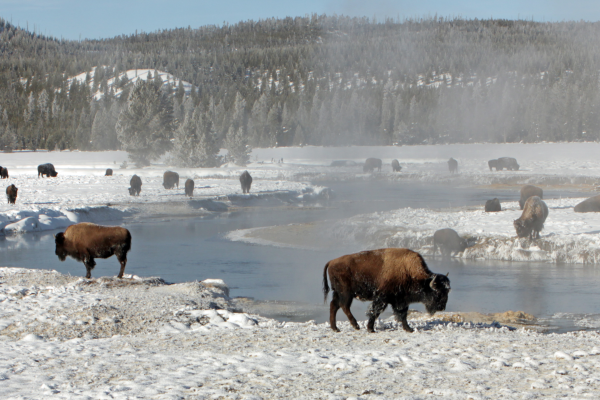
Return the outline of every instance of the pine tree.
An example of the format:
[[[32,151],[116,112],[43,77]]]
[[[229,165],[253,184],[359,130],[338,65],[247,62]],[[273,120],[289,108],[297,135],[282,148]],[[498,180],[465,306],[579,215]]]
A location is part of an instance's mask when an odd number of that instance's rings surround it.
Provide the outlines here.
[[[248,162],[250,158],[251,148],[248,144],[247,137],[242,126],[235,130],[232,125],[228,131],[225,142],[225,147],[228,151],[228,156],[233,160],[236,165],[245,166]]]
[[[198,107],[192,114],[188,116],[175,132],[175,136],[173,149],[171,153],[175,164],[182,167],[188,167],[192,168],[201,167],[207,168],[217,166],[217,155],[219,151],[213,126],[210,114],[201,112]]]

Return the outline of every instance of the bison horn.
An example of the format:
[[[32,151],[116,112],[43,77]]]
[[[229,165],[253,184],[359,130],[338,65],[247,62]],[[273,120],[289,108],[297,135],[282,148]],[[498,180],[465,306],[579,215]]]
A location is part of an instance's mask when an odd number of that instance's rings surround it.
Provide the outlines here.
[[[449,273],[450,272],[447,272],[446,277],[448,277]]]
[[[437,275],[435,275],[430,284],[430,287],[433,289],[435,289],[435,280],[437,277]]]

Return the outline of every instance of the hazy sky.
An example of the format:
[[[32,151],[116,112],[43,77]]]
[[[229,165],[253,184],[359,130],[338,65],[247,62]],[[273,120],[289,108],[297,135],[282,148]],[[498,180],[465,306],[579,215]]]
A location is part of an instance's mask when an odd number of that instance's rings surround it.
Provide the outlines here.
[[[44,34],[66,39],[105,38],[142,31],[148,32],[190,26],[194,28],[204,25],[232,23],[251,19],[255,20],[273,17],[300,16],[313,13],[339,14],[382,18],[386,16],[395,18],[431,16],[458,16],[468,18],[480,18],[533,19],[539,21],[583,20],[600,21],[600,1],[596,0],[383,0],[213,0],[173,0],[169,1],[147,0],[0,0],[0,17],[16,25]]]

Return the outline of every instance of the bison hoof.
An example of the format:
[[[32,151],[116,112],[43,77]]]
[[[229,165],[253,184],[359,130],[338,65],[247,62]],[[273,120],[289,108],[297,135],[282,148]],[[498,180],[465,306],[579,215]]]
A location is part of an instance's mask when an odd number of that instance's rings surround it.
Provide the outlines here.
[[[409,327],[403,327],[404,330],[409,333],[413,333],[414,331],[415,330]]]
[[[336,327],[332,327],[331,329],[335,332],[340,332],[340,330]]]

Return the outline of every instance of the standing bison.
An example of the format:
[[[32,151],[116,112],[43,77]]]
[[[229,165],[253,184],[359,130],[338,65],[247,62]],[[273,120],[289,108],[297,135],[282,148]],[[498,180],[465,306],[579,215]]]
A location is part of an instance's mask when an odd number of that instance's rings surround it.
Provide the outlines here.
[[[488,161],[488,165],[491,172],[492,168],[496,168],[496,171],[501,171],[504,169],[510,170],[514,170],[518,171],[520,167],[515,158],[507,157],[502,157],[498,159]]]
[[[44,177],[45,174],[46,176],[47,177],[55,177],[59,174],[55,171],[54,165],[50,163],[45,163],[47,164],[42,164],[38,166],[38,177]]]
[[[467,241],[459,236],[455,230],[449,228],[445,228],[436,231],[433,236],[433,254],[436,254],[438,248],[440,249],[440,253],[444,256],[449,257],[454,253],[458,253],[464,251],[467,247]]]
[[[3,179],[8,179],[9,177],[8,171],[6,167],[0,167],[0,178]]]
[[[540,199],[543,199],[543,191],[541,188],[531,185],[526,185],[521,188],[520,193],[520,199],[519,201],[520,209],[523,210],[526,201],[529,197],[536,196],[540,197]]]
[[[251,186],[252,182],[252,178],[248,171],[246,170],[241,174],[239,178],[241,185],[242,190],[244,194],[245,194],[249,193]]]
[[[163,176],[163,185],[165,189],[171,189],[175,186],[179,187],[179,177],[178,173],[170,171],[166,171]]]
[[[195,187],[194,181],[191,179],[187,179],[185,183],[185,195],[191,197],[193,197],[194,185]]]
[[[501,204],[497,197],[493,199],[489,200],[486,201],[485,206],[485,212],[498,212],[502,211],[501,206]]]
[[[400,165],[398,160],[397,159],[393,159],[395,160],[392,160],[391,164],[393,172],[400,172],[402,168]]]
[[[15,204],[17,196],[18,188],[13,184],[7,187],[6,192],[6,193],[9,205],[10,204]]]
[[[403,330],[410,332],[414,331],[407,323],[408,306],[412,303],[422,302],[431,315],[445,309],[450,289],[450,282],[447,276],[431,272],[420,254],[408,249],[386,248],[347,255],[331,260],[325,265],[323,275],[323,291],[326,302],[329,289],[327,278],[328,274],[333,296],[330,305],[330,325],[332,330],[339,332],[336,323],[336,314],[340,306],[356,330],[360,327],[351,312],[350,307],[354,298],[364,301],[372,300],[367,314],[368,316],[367,331],[374,332],[374,322],[390,303],[397,321],[402,323]]]
[[[454,174],[458,172],[458,164],[457,160],[456,160],[451,157],[448,161],[447,163],[448,163],[449,170],[451,174]]]
[[[577,212],[581,213],[592,212],[600,212],[600,195],[598,195],[587,199],[581,202],[574,207],[574,211]]]
[[[87,271],[86,278],[91,279],[91,271],[96,265],[94,258],[101,258],[106,259],[115,254],[121,266],[118,278],[122,278],[127,262],[127,253],[131,247],[131,236],[129,231],[125,228],[104,226],[84,222],[69,226],[64,233],[61,232],[55,235],[55,240],[56,248],[55,253],[61,261],[65,261],[67,255],[84,263]]]
[[[134,174],[130,181],[130,188],[128,188],[130,196],[139,196],[139,195],[141,191],[142,182],[140,177]]]
[[[382,160],[377,158],[367,158],[365,162],[363,168],[363,172],[372,172],[376,169],[379,171],[381,171],[382,164]]]
[[[522,238],[528,236],[532,239],[536,239],[540,237],[539,232],[543,229],[544,223],[548,215],[548,209],[546,203],[537,196],[531,196],[526,202],[521,217],[513,222],[516,230],[517,236]]]
[[[110,168],[108,168],[105,173],[105,176],[112,176],[113,174],[113,170]]]

